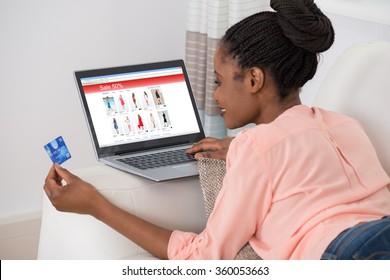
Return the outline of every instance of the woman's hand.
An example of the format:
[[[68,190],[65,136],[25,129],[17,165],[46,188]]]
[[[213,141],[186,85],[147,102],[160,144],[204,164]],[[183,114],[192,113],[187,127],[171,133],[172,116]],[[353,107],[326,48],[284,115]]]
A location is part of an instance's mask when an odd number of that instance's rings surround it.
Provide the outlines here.
[[[90,184],[82,180],[57,164],[52,166],[45,180],[44,189],[49,199],[55,208],[60,211],[94,215],[99,206],[99,203],[105,200],[101,194]]]
[[[226,160],[226,156],[228,151],[229,146],[234,137],[226,137],[222,139],[215,138],[211,137],[208,137],[203,139],[185,151],[190,154],[194,154],[195,159],[198,159],[202,157]]]

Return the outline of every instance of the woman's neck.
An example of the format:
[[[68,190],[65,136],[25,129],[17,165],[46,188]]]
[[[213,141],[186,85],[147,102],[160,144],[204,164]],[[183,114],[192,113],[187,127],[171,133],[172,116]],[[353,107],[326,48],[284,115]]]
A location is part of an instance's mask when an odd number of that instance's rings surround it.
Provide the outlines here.
[[[278,96],[272,101],[267,103],[263,109],[262,112],[260,120],[255,124],[268,123],[269,123],[276,119],[277,117],[287,110],[297,105],[298,105],[302,104],[299,95],[299,91],[297,90],[293,92],[291,92],[281,100]]]

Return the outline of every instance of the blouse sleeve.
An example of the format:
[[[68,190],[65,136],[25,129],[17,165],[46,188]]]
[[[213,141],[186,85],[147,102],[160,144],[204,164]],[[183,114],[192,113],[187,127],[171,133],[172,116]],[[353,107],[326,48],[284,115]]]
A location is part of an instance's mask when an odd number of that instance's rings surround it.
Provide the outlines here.
[[[199,234],[178,231],[174,231],[171,236],[168,247],[168,257],[171,259],[233,259],[241,248],[249,241],[253,238],[255,233],[260,226],[269,208],[272,194],[261,157],[257,151],[256,146],[249,134],[243,133],[232,142],[229,148],[229,152],[227,158],[227,171],[222,188],[216,200],[214,209],[209,218],[208,222],[204,231]]]

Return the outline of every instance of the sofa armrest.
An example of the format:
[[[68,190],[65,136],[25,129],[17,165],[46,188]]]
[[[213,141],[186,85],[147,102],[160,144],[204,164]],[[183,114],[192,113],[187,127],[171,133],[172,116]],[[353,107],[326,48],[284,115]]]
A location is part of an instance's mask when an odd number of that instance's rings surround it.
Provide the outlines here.
[[[102,165],[71,171],[76,175],[94,185],[106,198],[119,207],[151,222],[170,229],[177,229],[186,231],[199,232],[204,229],[206,221],[202,194],[198,177],[193,177],[161,182],[155,182]],[[38,259],[149,259],[153,257],[131,241],[91,216],[59,212],[53,207],[44,194],[41,230],[38,253]]]

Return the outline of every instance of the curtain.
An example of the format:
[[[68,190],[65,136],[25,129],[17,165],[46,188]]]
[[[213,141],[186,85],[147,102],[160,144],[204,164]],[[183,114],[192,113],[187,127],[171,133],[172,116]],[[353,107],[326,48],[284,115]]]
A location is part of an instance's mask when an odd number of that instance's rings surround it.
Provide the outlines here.
[[[240,129],[232,131],[227,130],[216,103],[213,98],[213,94],[216,87],[213,63],[213,58],[215,50],[220,39],[229,27],[244,18],[258,12],[271,9],[269,5],[269,0],[187,0],[188,5],[187,10],[186,55],[185,59],[188,72],[196,100],[199,112],[201,116],[206,136],[222,138],[222,137],[235,135]]]

